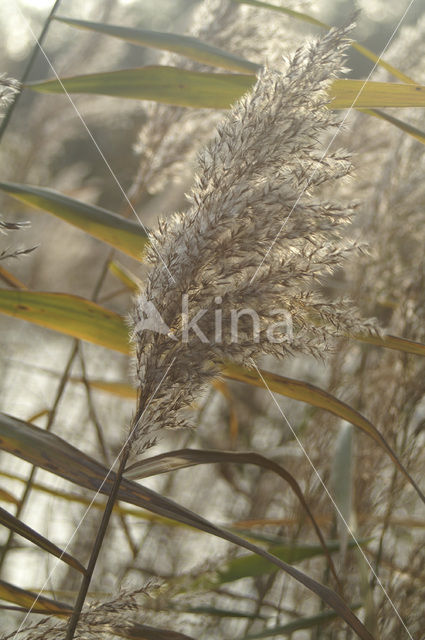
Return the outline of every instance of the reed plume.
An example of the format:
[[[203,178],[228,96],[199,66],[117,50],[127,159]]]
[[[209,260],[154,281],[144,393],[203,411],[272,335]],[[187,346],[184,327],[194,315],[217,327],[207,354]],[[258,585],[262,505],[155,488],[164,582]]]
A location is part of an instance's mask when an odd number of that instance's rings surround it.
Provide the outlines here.
[[[318,280],[339,266],[346,254],[359,248],[340,237],[353,212],[352,205],[322,200],[321,185],[346,178],[352,166],[347,152],[339,150],[322,152],[319,140],[337,126],[338,120],[330,109],[327,88],[334,77],[343,71],[343,54],[348,45],[347,28],[341,28],[297,50],[284,73],[268,69],[262,71],[253,90],[241,99],[218,126],[216,136],[199,156],[199,169],[191,195],[189,212],[162,223],[151,239],[150,261],[152,265],[145,292],[137,299],[133,315],[137,375],[141,389],[135,437],[142,449],[153,444],[160,429],[187,425],[185,410],[213,376],[217,376],[223,363],[230,359],[246,364],[265,353],[280,356],[296,352],[320,355],[333,336],[368,329],[370,325],[361,321],[348,301],[327,301],[318,289]],[[156,309],[168,331],[160,333],[144,328],[152,307]],[[199,331],[188,333],[186,306],[192,317],[199,317]],[[293,330],[271,339],[276,324],[287,325],[289,315]],[[236,339],[231,327],[231,315],[240,313]],[[256,327],[251,314],[240,311],[254,309],[258,322]],[[217,336],[217,305],[222,323]]]
[[[0,75],[0,118],[4,112],[20,89],[20,83],[14,79],[9,77],[4,73]]]
[[[108,600],[100,602],[93,602],[85,607],[81,615],[75,637],[76,640],[114,640],[124,632],[130,633],[135,624],[132,619],[135,613],[140,611],[140,596],[149,597],[150,586],[148,586],[134,590],[122,590]],[[10,640],[19,638],[21,640],[60,640],[65,637],[65,632],[68,620],[55,620],[50,617],[46,617],[33,624],[27,626],[21,630],[8,635],[1,635],[2,640]]]

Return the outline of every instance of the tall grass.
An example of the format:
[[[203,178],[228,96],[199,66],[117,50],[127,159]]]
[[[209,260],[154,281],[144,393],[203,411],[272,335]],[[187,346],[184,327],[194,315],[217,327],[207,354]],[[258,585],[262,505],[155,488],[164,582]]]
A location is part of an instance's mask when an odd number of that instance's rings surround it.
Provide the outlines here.
[[[56,27],[83,39],[75,42],[73,76],[23,85],[3,78],[0,104],[6,115],[2,143],[14,162],[3,161],[4,218],[0,230],[28,244],[0,250],[0,311],[13,319],[4,329],[4,413],[0,414],[0,441],[4,456],[1,522],[4,526],[0,589],[4,619],[3,638],[51,639],[128,638],[177,639],[210,638],[418,638],[422,636],[424,559],[422,555],[423,386],[423,141],[421,121],[425,87],[391,79],[422,81],[413,53],[421,40],[425,22],[401,30],[375,77],[362,83],[343,79],[353,26],[307,35],[297,26],[312,16],[265,3],[204,0],[194,11],[188,38],[124,27],[120,10],[105,6],[104,22],[72,20],[59,13],[56,1],[42,31],[43,40]],[[52,96],[39,97],[35,92],[64,93],[96,154],[109,167],[104,185],[115,184],[121,200],[102,195],[77,164],[66,164],[77,134],[73,128],[58,142],[63,120]],[[140,70],[97,71],[78,52],[115,46],[118,59],[127,57],[127,42],[166,50]],[[116,122],[138,142],[121,176],[118,153],[106,152],[96,129],[103,118],[111,132]],[[41,128],[55,134],[43,150],[36,128],[24,151],[14,147],[29,107]],[[55,216],[34,219],[35,233],[22,226],[35,207]],[[151,97],[143,113],[124,98]],[[377,110],[396,104],[407,107],[393,116]],[[95,94],[115,95],[104,110]],[[54,170],[54,162],[64,162],[64,176]],[[18,109],[16,96],[31,95]],[[26,76],[40,52],[27,64]]]

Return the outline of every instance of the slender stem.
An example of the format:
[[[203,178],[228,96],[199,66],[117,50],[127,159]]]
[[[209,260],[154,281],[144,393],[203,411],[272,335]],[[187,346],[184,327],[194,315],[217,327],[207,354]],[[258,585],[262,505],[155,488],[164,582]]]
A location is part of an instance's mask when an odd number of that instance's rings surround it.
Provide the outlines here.
[[[95,428],[98,441],[101,450],[104,463],[109,469],[111,462],[110,458],[104,437],[102,427],[99,421],[96,411],[89,382],[81,343],[79,345],[79,356],[82,374],[82,381],[86,390],[87,403],[91,420]],[[135,542],[132,537],[124,515],[118,510],[118,517],[120,521],[134,559],[136,557],[139,547]]]
[[[46,35],[53,17],[59,6],[61,0],[56,0],[45,22],[39,37],[33,49],[20,81],[21,85],[25,83],[30,73]],[[0,125],[0,143],[11,117],[22,93],[23,87],[21,86],[20,90],[15,95],[12,99],[12,101]]]
[[[124,471],[130,452],[130,447],[126,446],[122,453],[120,463],[103,515],[102,519],[93,547],[85,575],[83,577],[82,581],[72,615],[70,618],[66,632],[65,640],[72,640],[77,626],[97,561],[107,529]]]
[[[69,377],[72,366],[78,351],[78,342],[75,341],[58,386],[52,408],[49,412],[49,416],[45,431],[50,431],[55,420],[59,404],[63,396]],[[27,480],[25,490],[19,502],[15,515],[15,517],[19,518],[32,490],[33,484],[37,470],[37,467],[33,466]],[[0,557],[0,570],[2,568],[6,555],[10,549],[14,534],[13,530],[10,530],[8,538],[6,543],[3,547]]]

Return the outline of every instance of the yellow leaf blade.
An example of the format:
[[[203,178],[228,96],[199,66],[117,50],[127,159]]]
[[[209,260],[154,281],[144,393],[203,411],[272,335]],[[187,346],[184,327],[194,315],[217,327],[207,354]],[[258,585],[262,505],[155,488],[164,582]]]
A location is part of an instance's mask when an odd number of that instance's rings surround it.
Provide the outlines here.
[[[83,298],[69,294],[21,291],[0,290],[0,312],[70,335],[76,338],[86,340],[127,354],[129,349],[127,332],[124,321],[119,315]]]

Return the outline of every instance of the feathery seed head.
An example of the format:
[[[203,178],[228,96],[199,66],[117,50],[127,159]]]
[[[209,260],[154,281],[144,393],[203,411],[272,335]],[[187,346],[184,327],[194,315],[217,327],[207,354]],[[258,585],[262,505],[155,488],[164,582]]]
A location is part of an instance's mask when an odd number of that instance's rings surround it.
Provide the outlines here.
[[[141,388],[135,435],[141,449],[153,444],[160,428],[186,425],[185,410],[211,377],[218,374],[221,363],[231,360],[246,363],[265,353],[281,356],[294,351],[321,355],[331,336],[365,328],[347,302],[328,302],[319,295],[316,281],[340,265],[344,256],[356,247],[340,239],[341,230],[350,218],[352,207],[322,200],[319,187],[324,183],[342,178],[350,172],[350,158],[342,150],[321,152],[319,138],[338,124],[335,115],[327,107],[329,99],[326,89],[342,67],[343,53],[348,44],[347,28],[331,31],[324,37],[297,51],[289,61],[286,73],[266,69],[261,72],[252,91],[241,99],[218,126],[217,135],[200,155],[198,173],[190,198],[191,206],[188,212],[161,224],[152,239],[150,255],[152,266],[145,293],[136,303],[133,318],[137,373]],[[152,332],[146,325],[146,300],[157,310],[168,331]]]
[[[6,74],[0,74],[0,114],[5,110],[12,100],[15,94],[19,91],[20,87],[20,83],[14,79],[8,78]]]

